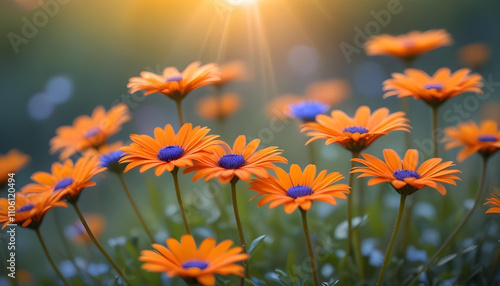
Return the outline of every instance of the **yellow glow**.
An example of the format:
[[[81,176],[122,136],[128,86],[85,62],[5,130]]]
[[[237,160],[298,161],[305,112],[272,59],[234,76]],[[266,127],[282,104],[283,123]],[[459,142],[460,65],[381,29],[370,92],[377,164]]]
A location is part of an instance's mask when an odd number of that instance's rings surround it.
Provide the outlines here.
[[[258,2],[258,0],[227,0],[228,3],[232,5],[247,5],[252,4]]]

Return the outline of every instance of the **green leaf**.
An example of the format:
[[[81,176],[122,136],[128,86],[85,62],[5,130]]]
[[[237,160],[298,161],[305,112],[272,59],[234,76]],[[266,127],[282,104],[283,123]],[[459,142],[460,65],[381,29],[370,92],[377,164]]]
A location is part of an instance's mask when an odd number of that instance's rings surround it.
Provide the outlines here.
[[[246,278],[244,279],[244,283],[245,281],[244,285],[256,286],[250,279]]]
[[[287,273],[280,269],[276,269],[275,272],[277,275],[281,284],[287,286],[294,286],[294,285],[293,281],[292,281]]]
[[[250,256],[256,248],[262,241],[266,236],[267,235],[262,235],[253,240],[247,252]]]
[[[436,265],[439,266],[443,265],[447,263],[457,257],[457,254],[453,254],[449,255],[444,257],[445,258],[440,259]]]

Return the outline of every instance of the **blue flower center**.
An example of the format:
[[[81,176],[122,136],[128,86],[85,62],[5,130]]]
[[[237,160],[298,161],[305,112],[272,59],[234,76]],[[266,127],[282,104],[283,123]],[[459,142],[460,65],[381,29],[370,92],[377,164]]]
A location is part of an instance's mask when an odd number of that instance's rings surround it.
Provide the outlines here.
[[[23,206],[19,208],[18,208],[16,212],[23,212],[32,210],[34,207],[34,205],[32,204],[28,204]]]
[[[362,134],[367,133],[370,131],[366,128],[361,126],[351,126],[353,127],[348,127],[343,130],[344,134],[345,132],[354,133],[358,133]]]
[[[314,121],[317,115],[325,113],[329,108],[329,106],[320,102],[312,101],[306,101],[295,104],[289,105],[290,111],[290,116],[296,118],[300,119],[304,121]]]
[[[393,174],[393,175],[397,180],[404,181],[404,179],[412,177],[413,178],[419,179],[420,177],[420,176],[417,172],[409,170],[396,170]]]
[[[180,75],[175,76],[169,77],[165,80],[168,82],[178,82],[182,80],[184,78]]]
[[[440,83],[432,83],[424,85],[424,88],[428,90],[435,89],[439,91],[441,91],[444,87],[444,85]]]
[[[484,142],[494,142],[498,141],[498,138],[496,136],[492,135],[480,135],[478,138],[479,141]]]
[[[190,261],[186,261],[180,265],[183,267],[181,268],[186,269],[195,267],[200,269],[201,270],[202,270],[208,267],[208,263],[204,262],[205,261],[195,260],[188,260]]]
[[[102,131],[98,128],[94,128],[92,129],[85,134],[85,138],[87,138],[88,139],[101,132]]]
[[[295,198],[311,195],[313,194],[313,190],[309,186],[305,186],[297,185],[298,186],[293,186],[288,189],[286,193],[286,195],[292,198],[297,199]]]
[[[157,157],[158,159],[163,161],[168,162],[179,159],[184,153],[184,149],[181,147],[177,145],[168,145],[170,146],[163,147],[158,153]]]
[[[117,164],[120,159],[124,154],[124,152],[120,150],[117,150],[110,153],[103,155],[100,156],[100,161],[99,165],[102,167],[110,167],[110,165]]]
[[[54,186],[54,191],[57,191],[65,188],[69,186],[73,183],[73,179],[71,178],[65,178],[61,180]]]
[[[245,161],[244,157],[240,154],[225,154],[219,159],[218,164],[221,167],[227,169],[237,169],[244,165],[246,161]]]

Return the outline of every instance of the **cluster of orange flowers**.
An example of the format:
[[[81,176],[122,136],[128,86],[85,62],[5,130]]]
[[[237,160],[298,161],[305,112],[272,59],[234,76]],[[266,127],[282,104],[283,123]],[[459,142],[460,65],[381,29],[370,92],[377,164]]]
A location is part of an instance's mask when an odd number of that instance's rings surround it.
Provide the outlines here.
[[[80,116],[69,126],[60,127],[51,141],[51,152],[60,152],[59,158],[63,161],[53,163],[51,172],[36,172],[31,177],[33,181],[16,194],[16,216],[9,215],[8,199],[0,199],[0,220],[3,228],[12,223],[35,229],[39,228],[45,214],[53,208],[77,203],[83,190],[96,184],[91,179],[107,170],[120,173],[138,168],[141,173],[153,168],[157,177],[168,171],[176,176],[179,169],[185,174],[193,172],[193,181],[217,179],[222,184],[235,184],[239,180],[250,183],[249,190],[257,191],[258,207],[268,204],[271,209],[283,204],[285,213],[291,213],[298,209],[305,213],[317,201],[336,204],[336,199],[346,199],[350,192],[350,185],[337,183],[344,178],[339,172],[318,171],[314,163],[302,169],[293,163],[287,171],[274,165],[278,163],[286,164],[287,160],[278,147],[269,147],[258,150],[260,140],[247,141],[244,135],[238,136],[232,147],[211,133],[209,128],[185,123],[176,132],[171,124],[154,129],[154,136],[131,134],[131,145],[123,146],[121,142],[107,143],[108,139],[120,130],[122,125],[131,119],[126,105],[119,104],[107,111],[99,105],[90,116]],[[302,119],[301,131],[311,138],[308,143],[324,138],[326,145],[335,143],[355,154],[353,161],[364,165],[352,168],[351,173],[360,173],[359,177],[371,177],[368,186],[387,182],[401,195],[410,195],[425,187],[430,187],[445,195],[446,190],[443,184],[455,184],[459,170],[453,169],[454,163],[437,158],[431,158],[420,164],[418,150],[408,149],[402,159],[393,149],[384,149],[383,160],[366,153],[356,156],[380,138],[394,131],[410,132],[410,126],[404,112],[391,113],[386,107],[372,111],[366,106],[360,106],[352,118],[340,110],[334,110],[328,115],[324,113],[337,103],[332,98],[344,99],[348,89],[343,82],[335,81],[313,85],[303,98],[290,96],[285,101],[272,103],[273,109],[279,111],[280,116],[289,116]],[[191,234],[185,234],[179,241],[169,238],[166,242],[167,247],[157,244],[152,245],[156,251],[144,250],[140,259],[145,270],[166,273],[170,276],[179,276],[188,281],[209,285],[215,285],[214,274],[243,276],[246,268],[237,263],[249,259],[244,246],[231,248],[232,242],[227,240],[217,245],[213,238],[206,238],[198,248]],[[454,97],[466,92],[481,92],[482,78],[468,69],[461,69],[453,73],[447,68],[441,68],[431,76],[418,69],[406,69],[404,74],[396,73],[384,83],[385,96],[412,97],[436,107]],[[230,65],[220,69],[214,64],[202,65],[196,61],[181,72],[172,67],[166,68],[161,76],[147,71],[129,80],[130,92],[144,90],[146,94],[161,93],[179,103],[192,91],[205,85],[215,85],[218,91],[229,82],[245,77],[241,65]],[[374,37],[366,44],[367,53],[373,55],[391,55],[407,60],[411,60],[438,47],[451,44],[451,38],[445,31],[416,32],[396,37],[385,35]],[[488,158],[500,148],[500,135],[496,123],[487,120],[479,126],[470,122],[446,129],[446,148],[463,147],[458,156],[458,162],[477,152]],[[234,112],[240,104],[233,94],[225,94],[213,101],[202,101],[199,112],[206,118],[225,118]],[[13,151],[5,157],[0,157],[3,175],[20,168],[28,161],[26,156]],[[487,201],[494,206],[487,212],[500,212],[500,200],[495,196]],[[342,90],[341,95],[332,96],[324,90]],[[80,156],[76,161],[70,160],[71,156]]]

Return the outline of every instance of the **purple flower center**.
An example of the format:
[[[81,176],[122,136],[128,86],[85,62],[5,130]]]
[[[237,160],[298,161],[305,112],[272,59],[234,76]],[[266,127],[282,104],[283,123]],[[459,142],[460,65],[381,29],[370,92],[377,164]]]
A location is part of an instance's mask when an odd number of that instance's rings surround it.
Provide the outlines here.
[[[397,180],[404,181],[404,179],[412,177],[413,178],[419,179],[420,177],[420,176],[417,172],[409,170],[396,170],[393,174],[393,175]]]
[[[306,101],[295,104],[289,105],[290,111],[290,116],[296,118],[300,119],[304,121],[315,121],[316,116],[325,112],[329,109],[329,106],[323,103],[315,101]]]
[[[181,265],[183,269],[186,269],[195,267],[200,269],[201,270],[202,270],[208,267],[208,263],[204,262],[205,261],[195,260],[188,260],[190,261],[186,261]]]
[[[19,208],[18,208],[16,212],[23,212],[32,210],[34,207],[34,205],[32,204],[28,204],[23,206]]]
[[[178,82],[182,80],[184,78],[180,75],[175,75],[177,76],[172,76],[167,78],[166,81],[169,82]]]
[[[221,167],[227,169],[237,169],[244,165],[246,161],[245,161],[244,157],[240,154],[225,154],[219,159],[218,164]]]
[[[54,186],[54,191],[57,191],[65,188],[69,186],[73,183],[73,179],[71,178],[65,178],[61,180]]]
[[[444,87],[444,85],[439,83],[432,83],[424,85],[424,88],[428,90],[435,89],[439,91],[441,91]]]
[[[484,142],[494,142],[498,141],[498,138],[496,136],[492,135],[480,135],[478,138],[479,141]]]
[[[297,185],[298,186],[293,186],[288,189],[286,193],[286,195],[290,197],[295,199],[299,197],[307,196],[313,194],[313,190],[309,186],[305,186]]]
[[[343,132],[356,133],[358,133],[363,134],[368,132],[368,129],[364,127],[360,126],[351,126],[353,127],[348,127],[343,130]]]
[[[102,167],[109,167],[114,164],[117,164],[118,162],[124,154],[124,152],[120,150],[117,150],[110,153],[106,154],[100,156],[100,161],[99,165]]]
[[[158,153],[157,158],[168,163],[168,162],[179,159],[184,153],[184,149],[181,147],[177,145],[168,145],[170,146],[163,147]]]
[[[88,139],[101,132],[102,131],[98,128],[94,128],[92,129],[85,134],[85,138],[87,138]]]

